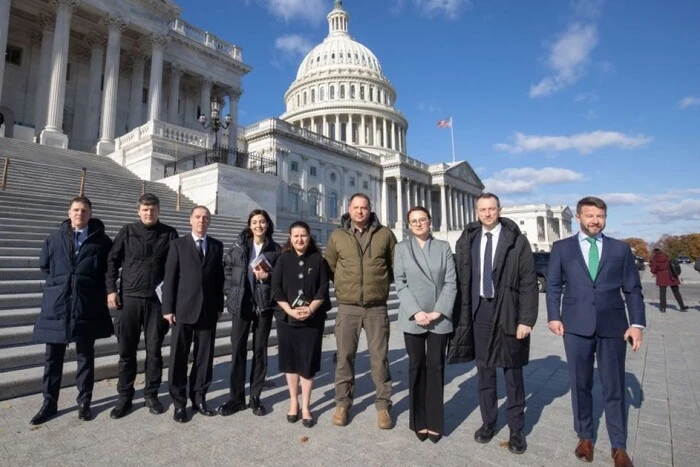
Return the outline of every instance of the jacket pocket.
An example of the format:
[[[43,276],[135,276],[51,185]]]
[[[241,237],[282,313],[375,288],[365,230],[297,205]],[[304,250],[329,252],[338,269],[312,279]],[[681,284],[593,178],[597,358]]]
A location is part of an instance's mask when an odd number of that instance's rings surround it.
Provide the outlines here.
[[[43,290],[41,313],[45,318],[52,319],[64,319],[67,313],[67,299],[64,285],[55,285],[51,286],[45,286]]]

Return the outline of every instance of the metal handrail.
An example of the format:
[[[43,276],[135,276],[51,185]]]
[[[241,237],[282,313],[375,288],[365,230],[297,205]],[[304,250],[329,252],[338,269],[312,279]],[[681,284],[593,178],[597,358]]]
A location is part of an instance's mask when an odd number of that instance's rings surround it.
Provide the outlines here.
[[[164,177],[169,177],[176,174],[185,172],[216,163],[224,164],[257,172],[277,175],[277,159],[268,157],[257,154],[251,154],[222,146],[205,150],[195,154],[181,158],[164,165]]]

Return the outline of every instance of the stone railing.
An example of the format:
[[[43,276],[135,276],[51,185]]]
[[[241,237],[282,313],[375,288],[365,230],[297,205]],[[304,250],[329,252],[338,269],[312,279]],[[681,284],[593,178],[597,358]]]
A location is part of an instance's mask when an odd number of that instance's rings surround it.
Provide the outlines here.
[[[375,164],[380,164],[380,157],[378,156],[358,149],[345,143],[337,141],[314,132],[299,127],[279,119],[275,118],[270,118],[246,127],[246,136],[258,132],[275,130],[292,135],[300,136],[307,140],[314,141],[328,147],[333,148],[360,159],[366,160]]]
[[[178,18],[169,24],[171,30],[207,47],[213,49],[238,61],[242,61],[242,49],[235,45],[230,44],[220,39],[216,36],[208,32],[198,28]]]
[[[189,129],[165,122],[156,120],[151,120],[145,124],[120,137],[116,138],[115,143],[115,149],[117,150],[126,148],[152,136],[157,136],[175,142],[203,148],[207,148],[207,134],[203,132]]]
[[[397,154],[391,154],[382,156],[382,164],[392,164],[401,163],[409,165],[417,168],[424,171],[428,171],[429,165],[418,160],[405,155]]]

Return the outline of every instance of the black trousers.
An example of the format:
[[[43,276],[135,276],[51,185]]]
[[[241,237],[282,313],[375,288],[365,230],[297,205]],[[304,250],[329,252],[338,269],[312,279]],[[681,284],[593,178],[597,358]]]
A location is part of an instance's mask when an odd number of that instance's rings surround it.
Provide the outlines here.
[[[146,352],[144,396],[149,397],[157,396],[162,380],[163,359],[161,349],[164,338],[168,331],[169,325],[162,315],[160,301],[156,298],[123,297],[123,306],[116,326],[119,348],[119,378],[117,388],[120,397],[132,399],[135,393],[134,384],[137,372],[137,354],[142,328],[144,333]]]
[[[206,327],[198,325],[176,323],[172,330],[169,372],[169,385],[171,397],[176,408],[184,408],[187,404],[187,388],[188,384],[187,371],[190,345],[194,342],[194,360],[189,376],[189,398],[193,404],[201,404],[205,399],[207,391],[212,381],[214,348],[216,333],[216,327]]]
[[[79,392],[77,399],[78,404],[91,401],[94,384],[94,346],[95,340],[92,338],[79,338],[76,342],[77,363],[76,386]],[[45,358],[43,382],[43,391],[44,399],[54,403],[58,402],[61,385],[64,360],[67,344],[47,343],[45,351]]]
[[[444,429],[444,376],[445,352],[449,335],[427,332],[422,334],[415,334],[403,333],[409,360],[409,428],[414,431],[427,429],[434,432],[443,433]]]
[[[665,286],[659,286],[660,306],[661,309],[666,309],[667,305],[666,295],[666,291],[667,287]],[[678,286],[671,286],[672,292],[680,308],[684,308],[684,303],[681,295]]]
[[[266,377],[268,359],[267,350],[273,315],[270,311],[265,312],[259,316],[251,309],[241,311],[241,316],[232,316],[231,340],[232,346],[232,366],[230,376],[230,399],[240,403],[245,403],[245,390],[248,337],[252,326],[253,340],[253,356],[250,374],[250,397],[260,397]]]
[[[474,334],[480,409],[483,423],[490,426],[495,426],[498,412],[497,381],[497,368],[484,365],[488,358],[488,348],[491,332],[494,310],[493,301],[481,299],[474,320]],[[524,427],[525,394],[522,367],[516,368],[503,368],[507,401],[506,406],[506,418],[509,428],[513,431],[521,431]]]

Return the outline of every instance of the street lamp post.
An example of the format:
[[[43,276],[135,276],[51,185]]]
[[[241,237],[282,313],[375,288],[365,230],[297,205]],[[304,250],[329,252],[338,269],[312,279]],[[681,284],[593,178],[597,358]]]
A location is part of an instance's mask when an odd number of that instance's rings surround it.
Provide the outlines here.
[[[213,148],[216,156],[217,161],[222,161],[221,152],[218,141],[218,133],[220,129],[227,129],[232,121],[232,117],[228,113],[222,121],[220,116],[219,105],[218,101],[212,101],[211,108],[212,106],[209,122],[207,122],[207,117],[203,114],[200,115],[198,120],[203,128],[212,130],[215,136],[215,140]]]

